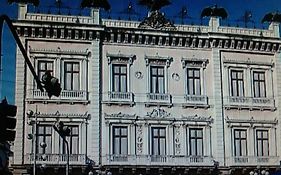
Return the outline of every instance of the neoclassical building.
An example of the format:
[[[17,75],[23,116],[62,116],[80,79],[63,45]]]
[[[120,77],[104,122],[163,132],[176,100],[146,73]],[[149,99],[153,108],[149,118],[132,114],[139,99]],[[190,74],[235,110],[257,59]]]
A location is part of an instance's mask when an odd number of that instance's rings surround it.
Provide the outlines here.
[[[152,12],[142,22],[100,18],[99,9],[92,9],[91,16],[74,16],[33,13],[27,12],[27,5],[19,4],[19,17],[14,23],[39,77],[47,70],[51,71],[52,75],[60,79],[62,90],[60,97],[48,98],[47,94],[39,90],[24,62],[21,53],[17,50],[16,103],[18,107],[17,134],[13,149],[14,154],[11,165],[14,175],[32,174],[35,160],[37,174],[65,174],[66,152],[62,142],[52,126],[57,121],[62,121],[71,128],[71,134],[68,138],[70,149],[70,174],[90,174],[90,173],[119,175],[132,174],[163,175],[174,174],[178,175],[197,174],[250,174],[254,171],[259,171],[265,174],[275,172],[280,167],[281,145],[280,131],[281,87],[281,64],[279,23],[272,22],[267,29],[257,29],[221,26],[219,17],[211,17],[207,26],[173,24],[159,11]],[[33,115],[26,115],[29,110],[35,111]]]

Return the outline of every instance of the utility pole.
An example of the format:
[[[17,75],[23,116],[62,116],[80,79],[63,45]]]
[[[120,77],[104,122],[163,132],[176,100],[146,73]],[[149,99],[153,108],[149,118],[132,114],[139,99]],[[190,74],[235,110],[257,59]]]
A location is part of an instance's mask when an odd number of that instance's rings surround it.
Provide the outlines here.
[[[0,58],[0,100],[2,97],[2,83],[3,85],[2,76],[2,69],[3,71],[2,66],[2,56],[3,56],[1,53]]]

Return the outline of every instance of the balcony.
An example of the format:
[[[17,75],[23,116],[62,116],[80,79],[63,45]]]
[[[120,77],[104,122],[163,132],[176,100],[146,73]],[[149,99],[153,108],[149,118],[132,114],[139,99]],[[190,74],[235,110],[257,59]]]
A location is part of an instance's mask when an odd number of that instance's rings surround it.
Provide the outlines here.
[[[109,105],[113,104],[124,105],[132,105],[130,106],[134,105],[134,94],[131,92],[111,92],[111,91],[105,96],[104,97],[104,101],[103,99],[104,103],[105,103]]]
[[[232,166],[270,166],[279,165],[279,158],[274,156],[238,156],[236,157],[231,157],[229,160],[229,165]]]
[[[184,96],[184,100],[183,107],[209,107],[208,102],[208,97],[203,95],[189,95],[187,94]]]
[[[64,165],[66,164],[67,156],[66,154],[44,154],[45,158],[43,160],[43,154],[37,154],[36,161],[36,163],[40,164],[55,165]],[[86,155],[84,154],[70,154],[69,157],[69,161],[70,165],[85,165],[86,163]],[[25,164],[33,164],[34,159],[34,155],[32,154],[27,154],[25,160]]]
[[[87,91],[76,91],[66,90],[62,90],[60,96],[58,97],[52,97],[52,99],[49,98],[47,92],[42,92],[38,89],[34,90],[29,90],[31,91],[30,94],[32,95],[28,96],[28,99],[26,100],[31,101],[48,101],[46,102],[53,101],[57,101],[61,102],[65,101],[74,102],[87,102],[88,98],[88,94]]]
[[[146,96],[147,100],[146,98],[146,106],[172,106],[172,97],[171,95],[166,93],[167,94],[153,93],[148,93]]]
[[[107,155],[103,157],[103,164],[108,165],[140,165],[144,166],[155,165],[178,166],[213,166],[213,160],[211,157],[205,156],[183,156],[163,155]]]
[[[243,108],[256,109],[260,110],[261,109],[275,110],[275,101],[273,98],[269,98],[263,97],[265,98],[247,97],[242,97],[230,96],[226,98],[225,105],[228,108]]]

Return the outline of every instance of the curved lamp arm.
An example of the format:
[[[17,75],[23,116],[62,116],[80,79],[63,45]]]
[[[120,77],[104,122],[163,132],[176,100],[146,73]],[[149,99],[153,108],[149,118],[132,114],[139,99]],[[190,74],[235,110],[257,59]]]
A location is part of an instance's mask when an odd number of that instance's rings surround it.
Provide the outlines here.
[[[8,16],[6,15],[1,15],[0,18],[0,54],[2,51],[2,34],[4,21],[6,22],[17,44],[21,52],[24,57],[25,61],[27,64],[37,84],[39,89],[43,92],[44,90],[40,80],[35,71],[33,67],[32,63],[31,63],[26,51],[16,31],[14,26],[13,26],[12,22]]]

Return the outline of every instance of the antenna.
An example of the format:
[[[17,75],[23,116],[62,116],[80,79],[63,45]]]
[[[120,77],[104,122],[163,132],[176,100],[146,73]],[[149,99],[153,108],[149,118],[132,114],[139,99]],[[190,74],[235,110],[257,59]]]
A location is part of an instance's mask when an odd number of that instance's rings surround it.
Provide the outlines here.
[[[250,22],[254,23],[254,21],[252,19],[252,12],[248,10],[246,10],[243,15],[244,16],[242,16],[236,21],[242,21],[243,22],[245,27],[247,27],[247,24]]]
[[[126,8],[119,13],[128,15],[128,19],[131,20],[131,16],[134,15],[138,15],[138,14],[135,10],[133,5],[131,1],[129,0],[128,4]]]
[[[186,6],[182,6],[182,7],[179,13],[177,13],[174,17],[182,19],[181,20],[181,24],[184,24],[184,19],[187,18],[191,19],[191,18],[188,14],[187,7]]]

